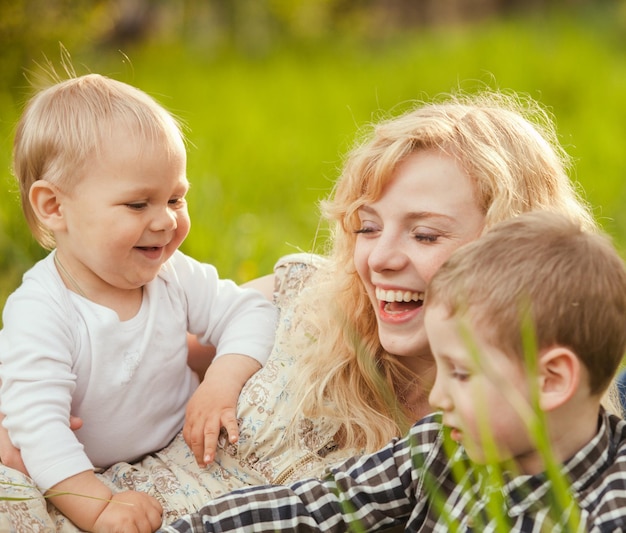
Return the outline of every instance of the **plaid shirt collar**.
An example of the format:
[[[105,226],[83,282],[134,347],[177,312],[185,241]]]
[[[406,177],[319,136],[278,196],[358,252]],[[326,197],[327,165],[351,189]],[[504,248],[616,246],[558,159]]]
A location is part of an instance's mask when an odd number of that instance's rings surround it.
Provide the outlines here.
[[[582,494],[587,486],[595,482],[603,473],[611,463],[615,454],[615,444],[610,437],[611,433],[607,414],[603,408],[599,416],[598,431],[594,437],[562,466],[561,472],[570,484],[571,494]],[[544,506],[546,496],[552,485],[545,472],[535,475],[512,475],[512,473],[505,473],[505,479],[509,479],[501,488],[503,496],[508,502],[508,513],[512,518],[528,512],[534,507],[538,508]]]

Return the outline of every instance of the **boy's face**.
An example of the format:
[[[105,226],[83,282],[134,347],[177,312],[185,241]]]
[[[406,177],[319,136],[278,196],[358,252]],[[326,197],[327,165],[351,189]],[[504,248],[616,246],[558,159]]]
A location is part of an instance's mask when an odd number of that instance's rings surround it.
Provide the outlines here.
[[[483,463],[513,459],[524,474],[536,471],[538,455],[530,439],[522,413],[529,413],[529,390],[527,377],[521,364],[487,342],[483,332],[473,325],[471,320],[461,322],[457,316],[450,317],[448,309],[436,304],[425,308],[425,327],[437,368],[435,384],[428,399],[434,408],[443,411],[443,423],[451,428],[451,438],[463,444],[470,458],[476,462]],[[495,451],[490,450],[490,443],[495,444]]]
[[[58,193],[64,226],[55,236],[59,257],[88,297],[97,299],[98,295],[141,287],[156,277],[163,263],[172,256],[189,232],[190,224],[185,197],[189,186],[186,176],[186,156],[182,140],[175,153],[168,154],[165,146],[147,142],[140,136],[118,127],[113,136],[101,145],[101,153],[88,162],[72,188]]]

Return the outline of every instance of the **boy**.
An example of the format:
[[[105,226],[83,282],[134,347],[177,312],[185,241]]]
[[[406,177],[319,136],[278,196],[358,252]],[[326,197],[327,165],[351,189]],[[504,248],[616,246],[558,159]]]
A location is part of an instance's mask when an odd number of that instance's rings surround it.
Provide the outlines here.
[[[277,311],[259,292],[238,288],[232,281],[220,280],[214,267],[194,261],[177,250],[191,228],[185,199],[188,189],[185,146],[181,130],[174,118],[145,92],[96,73],[59,82],[32,97],[18,125],[14,145],[14,168],[20,187],[23,210],[35,238],[52,252],[25,274],[23,284],[7,299],[0,338],[0,374],[3,421],[32,478],[62,513],[83,530],[154,531],[161,523],[161,505],[153,496],[131,491],[114,494],[95,476],[94,468],[132,460],[166,446],[181,429],[200,463],[211,461],[220,425],[225,426],[232,440],[238,432],[234,409],[242,384],[265,362],[273,342]],[[187,365],[187,330],[217,348],[217,356],[201,384]],[[75,435],[67,424],[71,413],[85,422]]]
[[[227,494],[161,531],[347,531],[376,531],[404,525],[406,531],[621,531],[626,525],[626,423],[602,409],[600,402],[620,362],[626,346],[626,270],[618,255],[605,237],[583,232],[577,225],[556,214],[536,212],[499,223],[478,240],[459,249],[437,273],[428,287],[425,308],[425,326],[437,367],[437,378],[430,396],[431,404],[442,412],[418,421],[404,439],[393,441],[379,452],[334,466],[323,480],[305,480],[287,487],[258,487]],[[537,449],[537,420],[542,418],[553,460]],[[570,490],[556,490],[561,477],[554,472],[561,472]],[[535,334],[536,350],[527,340]]]

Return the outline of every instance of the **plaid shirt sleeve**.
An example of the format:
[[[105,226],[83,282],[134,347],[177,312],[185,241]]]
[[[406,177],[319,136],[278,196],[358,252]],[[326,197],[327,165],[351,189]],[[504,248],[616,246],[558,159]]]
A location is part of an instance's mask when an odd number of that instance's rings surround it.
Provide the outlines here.
[[[415,507],[415,497],[420,483],[422,468],[414,469],[411,465],[419,464],[426,468],[430,457],[436,455],[433,451],[438,445],[441,432],[440,419],[429,417],[415,424],[406,438],[394,441],[376,453],[346,461],[331,468],[323,479],[304,480],[289,486],[261,486],[235,491],[210,502],[198,511],[158,531],[187,533],[241,531],[259,532],[302,531],[346,532],[353,523],[357,529],[376,530],[404,523]]]

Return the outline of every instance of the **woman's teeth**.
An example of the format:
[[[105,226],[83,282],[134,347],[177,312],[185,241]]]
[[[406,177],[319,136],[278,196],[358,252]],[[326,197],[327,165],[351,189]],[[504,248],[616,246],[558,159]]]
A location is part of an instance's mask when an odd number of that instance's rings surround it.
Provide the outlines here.
[[[407,302],[414,301],[416,302],[423,301],[424,297],[424,293],[409,291],[391,290],[387,290],[376,288],[376,296],[378,300],[389,302]]]

